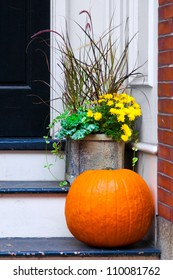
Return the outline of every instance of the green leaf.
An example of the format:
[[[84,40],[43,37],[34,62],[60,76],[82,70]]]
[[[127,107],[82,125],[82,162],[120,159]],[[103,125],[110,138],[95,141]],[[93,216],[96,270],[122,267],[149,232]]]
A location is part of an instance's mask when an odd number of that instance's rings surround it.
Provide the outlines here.
[[[48,140],[48,136],[43,136],[43,137],[45,140],[46,144],[49,144],[51,142]]]
[[[137,157],[133,157],[132,160],[132,166],[136,166],[135,165],[138,160],[138,158]]]
[[[47,168],[49,169],[52,165],[53,167],[53,164],[46,164],[42,167]]]
[[[99,128],[100,127],[96,124],[88,124],[90,125],[86,125],[88,126],[84,128],[86,128],[89,133],[90,131],[90,133],[98,130]]]
[[[85,129],[79,129],[81,130],[77,130],[71,137],[72,139],[77,140],[83,139],[87,134]]]
[[[59,184],[60,187],[67,186],[68,184],[68,182],[64,180],[65,181],[61,181]]]

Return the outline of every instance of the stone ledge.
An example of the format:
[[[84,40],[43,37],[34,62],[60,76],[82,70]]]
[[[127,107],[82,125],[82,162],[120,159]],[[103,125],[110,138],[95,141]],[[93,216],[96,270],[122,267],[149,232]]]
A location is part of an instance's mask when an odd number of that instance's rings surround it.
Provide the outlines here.
[[[0,150],[12,150],[10,151],[27,150],[31,151],[34,150],[41,151],[52,150],[53,148],[52,146],[55,141],[58,142],[58,140],[54,139],[48,139],[50,143],[48,144],[47,145],[45,139],[41,138],[0,138]],[[63,139],[62,144],[62,151],[64,150],[65,146],[65,142]]]
[[[133,245],[119,248],[109,249],[98,248],[90,247],[74,238],[67,238],[60,237],[62,238],[0,238],[0,258],[22,258],[20,257],[28,258],[60,258],[62,259],[66,258],[73,259],[77,258],[80,259],[89,258],[94,259],[103,258],[112,259],[116,258],[123,259],[139,259],[160,259],[160,251],[147,243],[148,242],[143,241]]]
[[[24,194],[31,193],[35,194],[42,193],[40,194],[49,193],[67,193],[69,189],[69,185],[65,186],[60,186],[60,182],[56,181],[0,181],[0,194],[9,194],[26,193]]]

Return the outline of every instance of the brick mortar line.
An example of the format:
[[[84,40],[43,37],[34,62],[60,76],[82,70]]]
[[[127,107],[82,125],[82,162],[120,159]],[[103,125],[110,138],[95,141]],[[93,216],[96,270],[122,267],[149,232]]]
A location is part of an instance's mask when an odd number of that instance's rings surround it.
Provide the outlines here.
[[[159,39],[170,37],[173,37],[173,31],[172,33],[162,34],[159,35],[158,38]]]
[[[167,163],[173,164],[173,161],[172,160],[168,160],[159,156],[158,157],[158,161],[161,160]],[[168,175],[172,180],[173,178],[173,177]],[[160,173],[165,174],[165,173],[160,172]],[[158,164],[159,164],[159,163],[158,162]],[[159,172],[159,171],[158,170],[158,172]]]
[[[173,191],[172,193],[170,190],[168,190],[163,187],[158,186],[158,188],[164,191],[168,194],[169,194],[173,195]]]
[[[164,173],[158,171],[158,174],[163,176],[167,178],[168,179],[173,179],[173,177],[171,177],[168,175],[167,175]]]
[[[173,147],[171,145],[158,143],[158,145],[160,145],[168,148],[172,148],[173,150]]]
[[[158,203],[159,203],[164,206],[165,206],[170,209],[173,210],[173,207],[170,206],[161,201],[158,201]]]
[[[159,18],[158,24],[163,23],[165,23],[173,20],[173,17],[168,17],[170,18],[160,19]]]
[[[171,2],[169,3],[159,4],[159,7],[157,8],[161,8],[173,5],[173,2]]]
[[[170,52],[173,52],[173,49],[169,49],[171,50],[161,50],[157,53],[159,54],[157,55],[162,54],[172,51]]]
[[[163,131],[173,132],[173,130],[171,129],[159,127],[158,126],[158,130]],[[160,144],[160,142],[157,143]],[[171,147],[171,146],[170,145],[170,147]]]
[[[167,81],[169,80],[159,80],[158,78],[158,85],[163,86],[161,85],[165,86],[163,85],[168,86],[170,86],[172,90],[173,82],[173,80]],[[158,70],[158,72],[159,72],[159,71]]]
[[[169,68],[167,69],[172,68],[173,68],[173,64],[159,64],[158,69]]]
[[[173,97],[169,96],[159,96],[159,99],[162,100],[173,100]]]

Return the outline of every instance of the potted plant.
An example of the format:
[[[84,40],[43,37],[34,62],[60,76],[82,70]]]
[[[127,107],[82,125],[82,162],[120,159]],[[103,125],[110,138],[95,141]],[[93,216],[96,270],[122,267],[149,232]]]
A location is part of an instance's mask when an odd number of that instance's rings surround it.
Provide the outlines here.
[[[33,38],[46,32],[54,32],[57,36],[57,50],[59,54],[59,60],[57,64],[60,68],[64,76],[64,84],[59,84],[62,94],[61,98],[64,106],[64,111],[58,114],[49,126],[49,129],[53,128],[57,122],[60,126],[54,137],[60,140],[66,139],[66,179],[71,182],[78,175],[83,171],[87,169],[122,168],[124,156],[124,143],[136,138],[135,123],[136,119],[141,116],[141,110],[135,99],[127,93],[129,77],[140,75],[138,72],[139,67],[132,69],[129,73],[128,68],[128,56],[129,46],[133,38],[126,41],[124,49],[117,59],[117,40],[113,40],[113,35],[116,28],[111,26],[99,38],[95,38],[93,27],[92,18],[89,12],[84,10],[80,14],[87,14],[87,22],[84,28],[76,22],[85,39],[81,43],[81,47],[76,51],[72,46],[69,38],[68,29],[64,35],[52,30],[43,30],[34,35]],[[59,152],[59,147],[55,144],[53,153]],[[100,139],[104,146],[103,148],[99,145]],[[105,143],[111,143],[111,148]],[[105,135],[102,140],[101,135]],[[89,139],[89,147],[87,145]],[[97,142],[94,142],[95,138]]]
[[[66,168],[66,179],[72,182],[75,177],[85,170],[90,169],[100,169],[111,168],[113,169],[122,168],[124,164],[124,143],[136,138],[137,133],[134,129],[135,119],[141,115],[141,110],[139,104],[137,104],[134,98],[125,93],[107,93],[99,96],[98,100],[88,101],[78,108],[75,113],[70,113],[70,115],[68,110],[56,118],[60,121],[61,126],[55,137],[59,139],[67,138],[66,147],[66,159],[67,163]]]

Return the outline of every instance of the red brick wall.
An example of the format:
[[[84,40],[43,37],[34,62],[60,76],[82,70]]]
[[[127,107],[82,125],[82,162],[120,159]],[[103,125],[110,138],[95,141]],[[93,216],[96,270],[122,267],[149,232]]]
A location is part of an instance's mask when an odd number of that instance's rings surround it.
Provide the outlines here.
[[[159,37],[158,41],[159,47],[158,61],[159,65],[158,74],[158,117],[158,139],[159,143],[158,154],[158,205],[159,215],[173,222],[173,0],[159,0]]]

